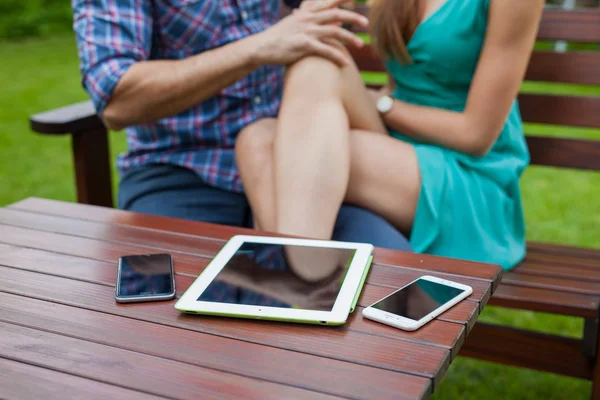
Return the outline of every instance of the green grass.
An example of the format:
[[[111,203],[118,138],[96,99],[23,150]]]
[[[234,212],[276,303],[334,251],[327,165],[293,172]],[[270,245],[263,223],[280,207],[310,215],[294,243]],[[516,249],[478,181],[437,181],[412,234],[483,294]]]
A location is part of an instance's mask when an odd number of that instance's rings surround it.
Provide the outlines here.
[[[27,121],[28,115],[87,99],[80,86],[75,44],[70,34],[47,39],[41,39],[15,43],[0,43],[0,133],[0,206],[32,196],[75,201],[70,145],[68,137],[43,137],[30,132]],[[525,174],[522,185],[529,239],[587,247],[600,247],[600,174],[532,167]],[[445,380],[434,396],[435,399],[540,399],[549,400],[584,399],[589,396],[590,384],[584,381],[466,359],[459,357],[452,365]],[[487,307],[482,316],[482,320],[580,338],[583,323],[576,319]],[[576,129],[530,125],[526,129],[535,133],[575,137],[600,138],[600,130]],[[530,91],[576,92],[585,95],[600,94],[600,89],[562,86],[551,86],[534,83],[526,83],[523,90]],[[111,136],[111,149],[113,157],[125,148],[124,135],[114,132]]]
[[[69,137],[50,137],[33,134],[28,127],[28,119],[29,115],[87,99],[85,92],[81,89],[75,43],[71,33],[47,39],[41,39],[16,42],[0,42],[0,133],[0,206],[17,201],[29,196],[34,196],[71,201],[75,200],[70,142]],[[124,135],[116,133],[111,136],[111,151],[114,156],[125,149]]]

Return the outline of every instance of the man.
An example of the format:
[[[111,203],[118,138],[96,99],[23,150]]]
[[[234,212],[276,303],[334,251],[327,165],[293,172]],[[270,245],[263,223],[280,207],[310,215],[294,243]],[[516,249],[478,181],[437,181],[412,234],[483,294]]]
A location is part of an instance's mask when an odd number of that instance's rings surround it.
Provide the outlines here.
[[[351,45],[359,43],[357,38],[340,27],[344,23],[367,24],[366,19],[350,11],[337,8],[348,0],[320,0],[314,7],[296,12],[280,21],[280,0],[73,0],[74,20],[84,86],[107,126],[114,130],[127,128],[128,152],[118,158],[118,165],[122,177],[119,193],[119,207],[126,210],[238,226],[251,226],[251,214],[235,164],[234,143],[240,130],[259,119],[277,116],[284,78],[284,67],[308,55],[319,55],[340,64],[347,62],[345,55],[327,42],[334,39]],[[384,247],[408,249],[408,243],[399,232],[378,216],[356,207],[344,206],[340,212],[334,236],[337,240],[369,242]]]

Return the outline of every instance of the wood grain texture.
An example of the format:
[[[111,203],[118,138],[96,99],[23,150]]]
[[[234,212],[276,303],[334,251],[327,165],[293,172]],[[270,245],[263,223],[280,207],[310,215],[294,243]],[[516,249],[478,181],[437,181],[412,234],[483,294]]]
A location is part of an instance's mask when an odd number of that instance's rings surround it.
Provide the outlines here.
[[[538,40],[548,40],[552,41],[561,40],[584,43],[600,43],[600,10],[594,9],[588,9],[568,10],[547,8],[544,11],[538,34]],[[369,11],[369,7],[365,5],[356,5],[356,11],[368,17]],[[354,26],[350,29],[355,32],[367,33],[367,30],[362,27]]]
[[[3,357],[69,374],[100,381],[129,389],[160,396],[194,400],[200,398],[216,398],[220,397],[269,399],[294,398],[308,398],[325,399],[331,396],[292,387],[254,379],[152,356],[42,331],[6,323],[0,321],[0,350]]]
[[[583,43],[600,43],[600,10],[596,9],[582,9],[569,11],[558,9],[545,9],[538,33],[538,40],[562,40]]]
[[[531,259],[521,265],[512,272],[515,274],[522,274],[546,277],[559,278],[571,280],[576,280],[592,282],[596,283],[600,282],[600,269],[596,268],[589,268],[576,266],[576,264],[570,264],[566,262],[556,261],[545,261],[531,260]]]
[[[581,317],[597,318],[600,306],[600,300],[597,296],[583,295],[575,293],[561,292],[554,290],[508,285],[502,284],[488,303],[491,305],[526,310]]]
[[[530,154],[532,164],[537,165],[579,169],[583,170],[600,171],[600,144],[600,140],[571,139],[533,136],[527,136],[527,142]]]
[[[559,53],[551,51],[535,51],[532,55],[526,73],[525,80],[535,81],[550,82],[568,83],[588,85],[600,85],[600,70],[598,67],[600,64],[600,52],[573,52]]]
[[[114,263],[92,260],[32,249],[0,244],[0,265],[8,266],[29,271],[42,273],[104,285],[113,288],[116,277],[116,268]],[[458,310],[450,310],[439,317],[440,321],[434,321],[425,328],[414,332],[401,331],[385,326],[383,330],[381,324],[362,324],[362,315],[357,316],[356,311],[344,328],[366,333],[382,335],[390,338],[438,346],[451,351],[455,354],[458,346],[456,342],[461,340],[464,329],[462,325],[469,324],[474,315],[472,310],[478,308],[476,302],[469,302],[468,307],[462,307]],[[363,307],[370,304],[369,301],[375,301],[390,293],[395,289],[376,288],[374,293],[370,288],[366,298],[361,299],[360,303]],[[180,292],[186,289],[191,283],[194,277],[177,275],[177,287]],[[453,324],[449,325],[442,320],[451,314]]]
[[[7,224],[0,227],[0,237],[7,236],[1,242],[55,251],[63,253],[115,262],[119,257],[130,254],[143,254],[153,252],[168,252],[174,255],[177,272],[195,275],[199,275],[225,243],[198,237],[183,237],[163,232],[135,229],[130,227],[76,220],[23,212],[7,209],[0,209],[0,223]],[[410,269],[379,265],[378,258],[371,268],[368,283],[388,286],[396,289],[423,275],[424,270]],[[430,274],[464,283],[473,287],[473,293],[470,298],[481,301],[483,307],[491,295],[491,286],[489,282],[467,278],[459,275],[433,272]],[[501,270],[489,268],[496,272]]]
[[[75,175],[77,191],[77,199],[79,203],[90,204],[107,207],[113,207],[111,172],[108,138],[108,132],[106,128],[102,127],[92,131],[81,132],[77,132],[72,135],[72,143],[75,171]]]
[[[344,397],[370,398],[375,397],[384,398],[402,393],[406,384],[418,390],[407,397],[417,396],[419,387],[428,385],[425,379],[387,372],[380,375],[373,367],[366,367],[339,361],[235,340],[147,322],[23,297],[0,293],[0,314],[3,321],[96,343],[124,349],[157,357],[229,372],[236,374]],[[371,385],[378,387],[378,393],[372,392]]]
[[[506,273],[503,280],[504,285],[520,286],[524,287],[533,288],[547,289],[559,292],[574,293],[579,294],[596,296],[600,297],[600,283],[596,282],[576,279],[558,278],[540,275],[535,276],[526,274]]]
[[[555,256],[567,256],[577,258],[586,258],[592,260],[599,261],[596,265],[600,267],[600,250],[588,248],[579,248],[557,244],[548,244],[536,242],[528,242],[528,254],[545,254]]]
[[[591,379],[592,360],[582,354],[579,340],[564,338],[553,335],[549,335],[478,323],[467,339],[460,353],[461,355],[472,356],[489,361],[498,362],[508,365],[512,365],[579,378]]]
[[[71,375],[36,366],[0,358],[0,398],[5,399],[34,400],[44,399],[44,400],[85,398],[91,400],[121,399],[126,400],[157,400],[166,398],[151,395]]]
[[[29,271],[37,272],[114,287],[116,279],[116,264],[115,260],[103,261],[52,252],[58,250],[49,246],[49,250],[34,249],[30,246],[22,247],[0,243],[0,264]],[[180,272],[186,266],[174,260],[176,275],[177,290],[180,292],[186,289],[199,273],[198,265],[202,264],[207,265],[205,260],[197,259],[195,264],[193,259],[188,267],[196,271],[193,275]],[[365,307],[393,292],[395,288],[367,284],[359,301],[360,306]],[[448,313],[453,312],[452,321],[461,324],[469,324],[473,315],[473,309],[477,310],[479,306],[477,301],[468,301],[468,304],[460,308],[461,312],[450,310],[439,317],[444,319]],[[414,332],[410,334],[419,336],[421,333]],[[407,278],[407,283],[413,278]]]
[[[568,83],[590,85],[600,85],[600,71],[598,67],[600,64],[600,52],[577,52],[559,53],[552,51],[534,51],[532,55],[526,71],[525,80],[534,81]],[[364,71],[384,73],[387,72],[384,64],[371,45],[367,45],[361,48],[350,47],[349,51],[360,71]]]
[[[403,340],[415,341],[417,343],[423,343],[438,347],[443,347],[451,352],[451,361],[456,356],[466,336],[466,327],[460,322],[447,322],[441,319],[437,319],[427,324],[418,330],[413,332],[402,332]],[[367,333],[378,336],[391,337],[390,327],[364,318],[362,314],[363,307],[357,307],[354,313],[350,314],[347,324],[338,329],[349,329]],[[399,335],[392,335],[397,338]],[[442,318],[446,318],[445,314]]]
[[[237,234],[245,234],[254,235],[258,234],[273,235],[248,229],[197,222],[129,212],[113,209],[34,198],[30,198],[7,207],[36,213],[99,222],[106,224],[127,226],[140,229],[159,231],[162,238],[168,232],[176,235],[177,241],[169,242],[171,246],[188,243],[192,245],[199,245],[198,239],[204,239],[215,243],[211,249],[217,249],[233,236]],[[478,279],[495,283],[501,279],[501,269],[497,266],[447,258],[395,251],[377,248],[375,252],[375,264],[393,266],[451,274],[457,276],[463,275],[472,279]],[[144,240],[150,240],[148,236],[144,236]],[[145,234],[140,231],[139,235]]]
[[[575,96],[540,94],[525,94],[523,93],[518,96],[519,106],[523,120],[526,122],[594,128],[600,127],[600,97],[582,96]]]
[[[440,348],[381,337],[374,340],[373,336],[351,331],[322,327],[318,329],[309,325],[296,325],[271,322],[202,317],[182,314],[173,308],[173,302],[163,302],[151,304],[119,305],[114,302],[114,288],[110,287],[7,268],[0,266],[0,291],[17,295],[30,296],[39,299],[147,321],[244,341],[353,363],[366,366],[372,366],[392,372],[402,372],[432,379],[435,386],[441,379],[449,364],[449,352]]]

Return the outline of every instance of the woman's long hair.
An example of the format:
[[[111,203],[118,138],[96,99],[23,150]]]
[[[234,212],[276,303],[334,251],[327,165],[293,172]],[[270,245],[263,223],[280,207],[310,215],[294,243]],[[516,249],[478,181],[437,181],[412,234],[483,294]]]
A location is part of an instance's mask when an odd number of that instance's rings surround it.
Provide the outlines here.
[[[371,35],[373,41],[374,47],[381,57],[385,59],[393,57],[404,63],[411,63],[411,58],[407,48],[407,44],[414,33],[421,19],[423,12],[424,4],[422,0],[370,0],[370,13]]]

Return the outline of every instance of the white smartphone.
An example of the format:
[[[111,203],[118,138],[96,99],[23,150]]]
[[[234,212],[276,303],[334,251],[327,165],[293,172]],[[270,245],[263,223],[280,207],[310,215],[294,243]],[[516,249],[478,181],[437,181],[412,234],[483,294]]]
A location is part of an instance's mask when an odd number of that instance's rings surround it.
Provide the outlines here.
[[[466,285],[431,276],[422,276],[379,301],[364,309],[363,314],[366,318],[401,329],[409,331],[414,331],[472,294],[472,288]]]
[[[138,255],[124,256],[119,259],[115,295],[116,301],[120,303],[126,303],[167,300],[175,298],[175,287],[174,272],[172,258],[169,254],[151,254],[149,255]]]

